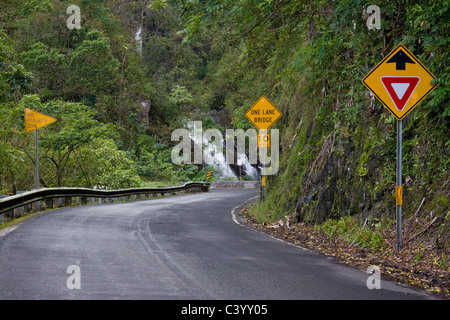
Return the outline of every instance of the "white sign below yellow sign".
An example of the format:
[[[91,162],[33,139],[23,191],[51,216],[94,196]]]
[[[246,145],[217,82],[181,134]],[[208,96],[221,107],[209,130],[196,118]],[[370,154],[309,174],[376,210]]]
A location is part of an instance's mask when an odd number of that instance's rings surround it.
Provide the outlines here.
[[[257,136],[258,146],[258,148],[270,148],[270,134],[268,134],[266,130],[260,130],[260,132]]]

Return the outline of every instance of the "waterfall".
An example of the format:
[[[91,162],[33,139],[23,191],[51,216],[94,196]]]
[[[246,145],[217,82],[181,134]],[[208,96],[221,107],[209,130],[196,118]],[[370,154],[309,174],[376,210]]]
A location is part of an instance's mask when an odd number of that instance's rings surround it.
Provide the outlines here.
[[[142,27],[140,26],[135,35],[135,40],[137,43],[137,50],[142,56],[142,47],[143,43],[142,38]]]
[[[217,170],[221,178],[225,178],[232,177],[237,178],[237,177],[230,165],[226,164],[226,158],[224,155],[223,150],[218,149],[216,144],[209,141],[203,134],[200,136],[194,132],[194,121],[190,121],[185,125],[189,131],[189,137],[195,144],[202,145],[203,151],[203,161],[206,166],[210,166]]]
[[[248,158],[246,154],[245,153],[243,154],[238,154],[237,156],[241,163],[243,168],[246,175],[250,176],[255,180],[259,180],[260,178],[260,176],[257,169],[251,165]]]
[[[238,178],[233,168],[227,163],[225,153],[226,148],[223,145],[219,146],[215,142],[211,142],[202,131],[201,126],[195,127],[194,121],[185,121],[185,127],[189,132],[189,138],[193,141],[195,145],[202,145],[202,156],[203,162],[206,166],[210,166],[217,170],[221,178]],[[251,164],[246,154],[244,153],[237,153],[237,159],[245,175],[250,176],[255,180],[259,180],[260,176],[257,169]],[[234,143],[233,148],[236,150],[235,142]]]

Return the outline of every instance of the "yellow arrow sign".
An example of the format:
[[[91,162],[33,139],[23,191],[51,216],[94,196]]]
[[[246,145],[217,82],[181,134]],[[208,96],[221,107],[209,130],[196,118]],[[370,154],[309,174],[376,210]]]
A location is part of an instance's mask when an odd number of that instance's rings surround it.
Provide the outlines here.
[[[266,130],[270,128],[282,115],[280,111],[265,97],[261,96],[259,100],[245,113],[246,117],[260,130]]]
[[[27,133],[33,131],[42,127],[48,125],[57,121],[58,120],[52,117],[38,112],[27,108],[25,108],[25,132]]]

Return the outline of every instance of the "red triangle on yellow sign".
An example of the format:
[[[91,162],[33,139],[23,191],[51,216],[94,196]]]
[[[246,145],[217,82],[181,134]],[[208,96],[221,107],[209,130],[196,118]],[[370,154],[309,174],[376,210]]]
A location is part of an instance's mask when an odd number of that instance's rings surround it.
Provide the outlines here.
[[[52,117],[33,110],[26,108],[25,109],[25,132],[27,133],[33,131],[42,127],[48,125],[57,121],[58,120]]]
[[[406,105],[413,93],[417,85],[420,81],[420,77],[381,77],[382,82],[398,111],[402,111],[403,107]]]

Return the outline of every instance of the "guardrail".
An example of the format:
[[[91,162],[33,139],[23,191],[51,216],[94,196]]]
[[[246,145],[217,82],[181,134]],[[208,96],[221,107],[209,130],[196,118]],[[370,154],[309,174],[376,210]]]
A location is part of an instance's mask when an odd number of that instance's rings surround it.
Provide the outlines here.
[[[186,192],[205,192],[209,191],[209,183],[197,182],[187,182],[180,186],[153,188],[137,188],[114,190],[105,190],[82,188],[44,188],[23,193],[18,195],[10,196],[0,200],[0,225],[2,221],[3,212],[13,218],[22,215],[23,212],[38,211],[45,209],[51,209],[55,207],[63,207],[72,205],[75,197],[75,204],[88,204],[88,198],[91,204],[114,201],[118,201],[151,198],[161,195],[170,194],[176,194]]]

